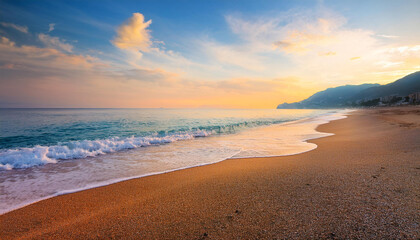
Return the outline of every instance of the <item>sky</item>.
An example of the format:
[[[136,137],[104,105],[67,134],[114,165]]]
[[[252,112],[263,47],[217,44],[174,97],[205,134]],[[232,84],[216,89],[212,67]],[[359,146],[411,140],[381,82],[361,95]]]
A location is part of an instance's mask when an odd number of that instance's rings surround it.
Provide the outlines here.
[[[386,84],[415,71],[420,71],[420,0],[338,1],[333,0],[315,1],[243,1],[236,0],[224,1],[123,1],[46,1],[0,0],[0,108],[24,107],[147,108],[274,108],[280,103],[300,101],[326,88],[349,84],[375,83]]]

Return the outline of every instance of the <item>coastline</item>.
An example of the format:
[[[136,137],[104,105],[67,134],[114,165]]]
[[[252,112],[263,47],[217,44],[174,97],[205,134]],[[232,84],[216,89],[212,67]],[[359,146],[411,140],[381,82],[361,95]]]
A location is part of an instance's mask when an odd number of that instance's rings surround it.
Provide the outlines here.
[[[412,123],[405,117],[403,122],[398,123],[398,114],[387,114],[394,110],[376,109],[353,112],[349,117],[318,126],[317,131],[337,134],[326,138],[315,139],[308,141],[318,145],[317,149],[296,155],[276,157],[229,159],[216,163],[129,180],[47,199],[7,213],[0,216],[0,239],[23,238],[136,238],[256,238],[376,238],[385,237],[414,238],[419,237],[418,227],[419,217],[415,207],[418,202],[418,162],[415,157],[419,155],[420,149],[415,140],[420,134],[417,122]]]
[[[101,181],[76,188],[65,188],[54,191],[48,195],[46,195],[16,204],[4,208],[2,204],[0,204],[0,215],[53,197],[105,186],[124,181],[166,173],[196,167],[203,166],[216,163],[230,159],[269,157],[288,156],[299,154],[316,149],[317,145],[315,144],[308,144],[308,140],[334,135],[331,133],[323,133],[315,131],[317,126],[339,119],[346,118],[346,114],[352,111],[346,110],[339,110],[341,111],[325,113],[317,116],[304,118],[266,126],[261,126],[252,128],[245,131],[251,136],[255,136],[255,134],[261,134],[258,130],[262,130],[270,132],[270,130],[281,132],[283,127],[306,125],[309,128],[302,131],[306,134],[304,138],[292,140],[291,143],[300,143],[306,146],[304,148],[296,146],[292,151],[280,152],[277,154],[272,155],[256,156],[256,153],[252,153],[254,156],[237,156],[241,151],[235,153],[229,157],[221,158],[211,158],[207,157],[207,161],[202,162],[170,169],[151,172],[146,172],[139,175],[123,176],[113,178],[109,178],[109,180]],[[54,164],[50,164],[46,167],[53,170]],[[19,182],[13,186],[5,186],[11,188],[15,187],[19,187]],[[301,133],[303,132],[299,129],[293,133]],[[123,152],[116,152],[110,154],[120,154]],[[132,159],[136,159],[136,156],[131,156]],[[308,132],[316,132],[316,134],[311,134]],[[287,138],[287,136],[282,136],[282,138]],[[221,136],[215,136],[220,139]],[[228,138],[232,136],[226,135]],[[0,197],[0,202],[3,200]],[[242,133],[236,133],[237,135]],[[130,152],[132,149],[128,149]]]

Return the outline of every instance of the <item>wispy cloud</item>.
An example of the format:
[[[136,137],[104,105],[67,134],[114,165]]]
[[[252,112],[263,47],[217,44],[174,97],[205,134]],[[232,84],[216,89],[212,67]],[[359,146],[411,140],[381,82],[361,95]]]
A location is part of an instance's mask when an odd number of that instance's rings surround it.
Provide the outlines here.
[[[11,64],[16,67],[13,68],[18,70],[18,65],[20,70],[27,70],[31,69],[38,72],[42,72],[46,73],[52,71],[58,72],[61,70],[73,70],[82,68],[91,69],[95,64],[95,58],[88,56],[68,54],[60,49],[50,48],[43,48],[27,45],[18,46],[12,41],[5,37],[2,37],[0,43],[0,53],[1,51],[0,63],[7,65]]]
[[[397,76],[399,77],[405,75],[414,71],[418,71],[420,64],[420,45],[395,45],[393,46],[387,46],[380,49],[375,53],[378,57],[374,63],[380,69],[376,69],[370,73],[377,75],[382,76],[388,76],[394,78]]]
[[[28,33],[28,28],[26,26],[22,26],[11,23],[3,22],[0,23],[3,27],[5,27],[12,28],[16,30],[24,33]]]
[[[393,35],[391,35],[379,34],[380,35],[376,35],[382,38],[394,39],[399,38],[399,36]]]
[[[55,23],[50,23],[49,26],[48,32],[52,32],[55,28],[56,23],[55,25]]]
[[[262,71],[267,69],[263,62],[257,54],[250,49],[244,46],[238,45],[228,45],[220,44],[214,41],[206,41],[201,43],[202,44],[202,48],[211,59],[216,61],[212,63],[220,64],[226,67],[232,67],[230,66],[238,67],[243,70],[256,71]]]
[[[303,79],[311,79],[321,87],[334,86],[354,81],[363,81],[360,76],[375,68],[376,51],[382,47],[380,42],[375,37],[375,33],[369,30],[357,28],[350,28],[346,26],[347,20],[343,16],[325,8],[312,11],[295,10],[279,14],[270,18],[266,16],[260,17],[245,17],[238,15],[230,15],[225,18],[232,31],[243,39],[250,58],[264,60],[262,64],[266,67],[265,72],[271,72],[275,74],[287,74],[297,76]],[[275,70],[279,67],[271,63],[279,59],[287,58],[286,62],[293,63],[292,67],[283,70],[283,73]],[[260,56],[270,56],[262,58]]]
[[[73,46],[70,44],[66,43],[58,37],[54,37],[47,34],[40,33],[38,36],[39,40],[48,47],[56,49],[63,50],[67,52],[72,52]]]
[[[314,48],[321,46],[325,46],[335,42],[337,39],[336,29],[338,28],[339,24],[335,21],[331,19],[318,18],[315,22],[311,24],[305,23],[305,24],[291,29],[286,26],[284,29],[284,33],[281,37],[282,39],[273,43],[274,46],[287,53],[304,53],[310,51]]]

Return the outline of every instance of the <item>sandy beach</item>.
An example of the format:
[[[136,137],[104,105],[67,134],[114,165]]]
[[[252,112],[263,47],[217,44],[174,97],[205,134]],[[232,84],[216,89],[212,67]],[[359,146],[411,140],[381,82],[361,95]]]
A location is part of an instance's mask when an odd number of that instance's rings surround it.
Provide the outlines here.
[[[0,216],[0,239],[106,239],[110,238],[123,239],[395,239],[420,239],[420,107],[406,107],[402,108],[385,108],[355,111],[347,118],[319,126],[318,131],[332,133],[336,135],[309,141],[317,144],[318,148],[309,152],[291,156],[264,158],[232,159],[214,164],[131,180],[97,188],[51,198],[5,214]]]

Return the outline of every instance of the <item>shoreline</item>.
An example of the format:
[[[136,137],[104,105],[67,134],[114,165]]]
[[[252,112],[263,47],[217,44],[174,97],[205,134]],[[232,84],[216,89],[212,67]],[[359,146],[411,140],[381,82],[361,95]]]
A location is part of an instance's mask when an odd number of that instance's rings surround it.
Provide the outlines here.
[[[136,176],[119,178],[114,179],[106,181],[96,184],[88,185],[85,187],[67,190],[60,191],[54,194],[38,199],[34,201],[30,201],[21,204],[14,207],[9,208],[0,213],[0,216],[8,213],[28,206],[45,200],[59,196],[75,193],[82,191],[103,187],[122,182],[157,175],[164,174],[172,172],[177,171],[214,164],[220,163],[220,162],[232,159],[264,158],[291,156],[300,154],[315,150],[318,147],[315,143],[315,148],[296,153],[280,155],[271,156],[253,157],[232,157],[212,162],[189,166],[163,171],[154,172]],[[328,113],[320,116],[300,119],[281,123],[277,125],[286,125],[300,123],[309,121],[327,116],[332,116],[338,113]],[[327,119],[325,123],[321,123],[316,126],[314,130],[318,132],[317,129],[319,126],[330,123],[330,122],[346,118],[350,113],[356,110],[347,110],[343,113],[336,119]],[[320,138],[332,136],[335,134],[333,133],[326,133],[331,135],[324,136],[320,136],[311,138],[303,139],[302,142],[306,143],[311,140],[314,140]],[[265,127],[269,127],[267,126],[260,126],[257,128]]]
[[[362,110],[351,113],[350,117],[318,126],[316,131],[337,133],[331,137],[309,140],[318,146],[316,150],[290,156],[255,158],[227,159],[217,163],[128,180],[82,191],[50,198],[4,214],[0,216],[0,236],[5,239],[17,237],[42,238],[66,237],[70,238],[85,237],[99,238],[124,237],[163,238],[223,238],[230,237],[255,238],[276,237],[307,238],[348,237],[397,236],[397,229],[408,238],[419,236],[414,224],[414,230],[409,227],[419,217],[415,210],[416,198],[412,199],[418,190],[403,190],[418,183],[418,175],[409,176],[413,182],[401,177],[401,173],[394,169],[400,169],[405,177],[413,171],[408,165],[419,164],[413,159],[420,150],[413,140],[420,135],[416,123],[402,126],[387,121],[377,122],[384,114],[375,117],[372,112],[378,110]],[[398,185],[399,191],[384,194],[404,194],[403,201],[409,208],[397,206],[407,211],[402,213],[391,206],[384,214],[377,206],[381,206],[379,200],[396,204],[394,198],[401,201],[401,197],[383,198],[381,192],[374,192],[375,197],[360,202],[355,194],[359,192],[361,198],[377,188],[385,192],[391,183]],[[409,154],[406,166],[395,165],[394,154],[401,155]],[[370,216],[378,231],[373,231],[373,225],[365,226],[363,214]],[[388,171],[392,172],[387,177],[398,181],[381,180],[380,175]],[[393,226],[393,221],[385,221],[389,216],[404,220]],[[383,185],[364,186],[378,180],[385,181]],[[387,149],[404,140],[406,144],[391,150]],[[373,136],[357,136],[368,130]],[[352,204],[360,204],[359,215]],[[350,224],[358,229],[345,227]],[[376,148],[365,144],[377,144]],[[389,135],[383,142],[378,140]],[[357,150],[357,146],[367,148]],[[350,204],[350,208],[341,203]],[[347,214],[335,214],[342,211]]]

